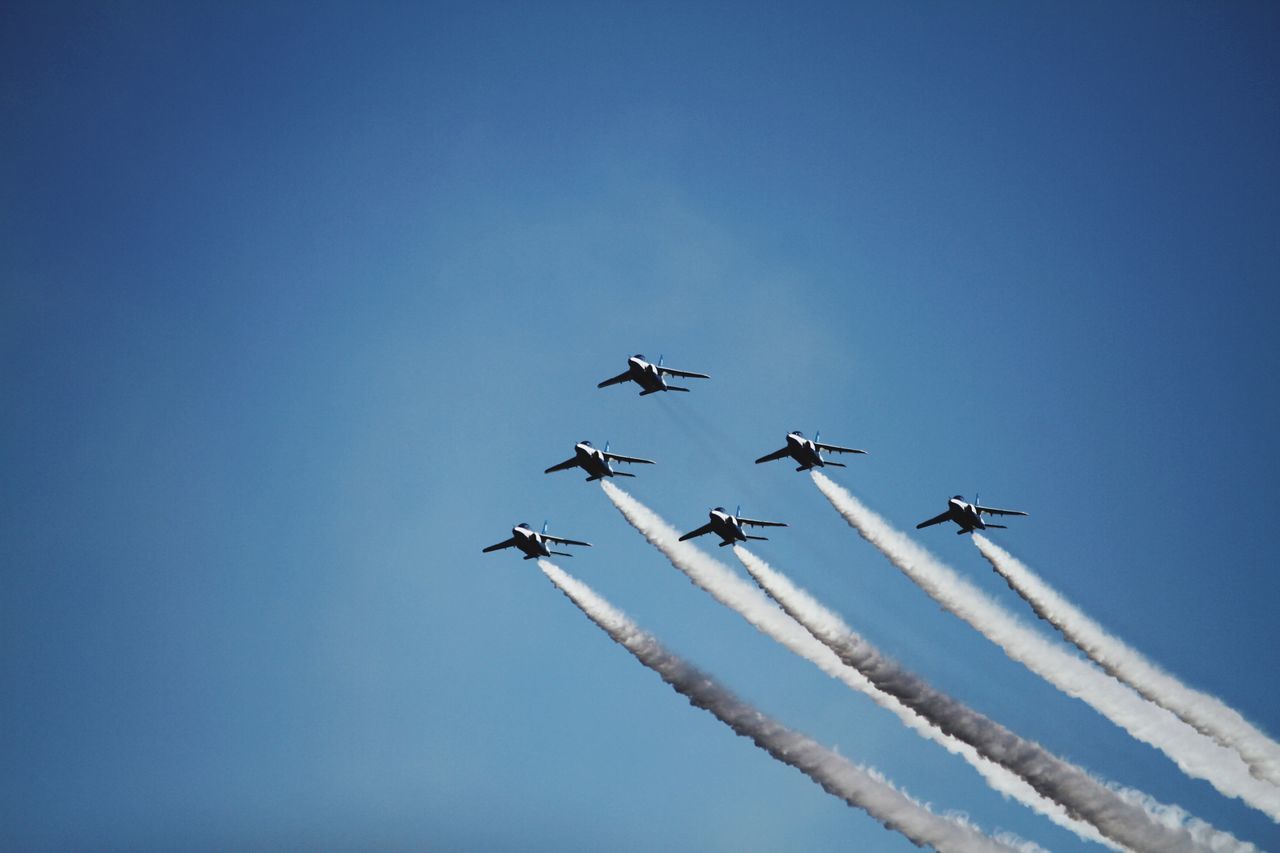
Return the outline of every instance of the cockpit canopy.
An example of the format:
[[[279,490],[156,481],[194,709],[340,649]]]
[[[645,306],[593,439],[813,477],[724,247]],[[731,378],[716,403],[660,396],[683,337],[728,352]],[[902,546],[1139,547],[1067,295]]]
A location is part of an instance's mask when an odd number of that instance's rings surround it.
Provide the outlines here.
[[[966,499],[961,495],[956,495],[951,499],[956,500],[963,501]]]
[[[521,522],[517,527],[529,530],[532,530],[529,524],[525,522]]]

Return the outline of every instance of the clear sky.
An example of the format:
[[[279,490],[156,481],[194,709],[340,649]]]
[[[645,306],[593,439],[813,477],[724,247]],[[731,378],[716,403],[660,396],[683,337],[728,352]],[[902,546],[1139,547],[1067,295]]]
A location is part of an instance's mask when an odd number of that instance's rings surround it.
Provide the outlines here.
[[[896,850],[909,846],[693,708],[606,638],[515,553],[480,555],[521,520],[596,544],[563,566],[767,713],[878,769],[917,797],[1063,851],[1083,846],[1072,836],[990,791],[969,767],[762,637],[683,579],[577,473],[541,474],[584,438],[659,462],[622,485],[681,529],[694,529],[716,503],[792,524],[756,549],[905,664],[1006,725],[1105,777],[1181,806],[1263,847],[1280,848],[1280,829],[1042,682],[937,606],[844,524],[803,474],[751,463],[796,428],[872,452],[832,476],[903,529],[940,511],[955,492],[1030,511],[997,539],[1100,621],[1193,686],[1215,693],[1273,735],[1280,734],[1280,583],[1270,542],[1279,459],[1280,13],[1269,3],[591,4],[8,3],[0,14],[0,496],[0,846],[19,849],[397,847],[449,850]],[[689,394],[636,397],[634,386],[595,389],[636,351],[712,375]],[[917,538],[1011,609],[1026,612],[968,541],[936,527]]]

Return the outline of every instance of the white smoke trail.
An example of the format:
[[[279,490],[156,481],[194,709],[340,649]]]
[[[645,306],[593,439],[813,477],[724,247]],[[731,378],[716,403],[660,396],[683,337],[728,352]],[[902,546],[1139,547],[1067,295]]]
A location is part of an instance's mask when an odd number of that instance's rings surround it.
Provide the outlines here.
[[[697,707],[707,710],[738,734],[748,738],[774,758],[801,771],[829,793],[862,810],[889,829],[896,830],[918,846],[929,845],[941,851],[1001,851],[1033,849],[1020,842],[1007,844],[987,836],[965,819],[955,816],[939,816],[895,788],[876,771],[858,766],[807,737],[784,726],[755,709],[706,674],[672,653],[583,583],[542,558],[537,562],[542,571],[577,607],[616,641]]]
[[[1114,846],[1092,826],[1069,816],[1063,806],[1041,796],[1025,781],[1007,769],[979,755],[973,747],[945,734],[894,698],[876,688],[860,673],[844,665],[831,650],[819,642],[794,620],[781,611],[757,588],[727,566],[708,556],[689,543],[678,541],[680,534],[656,514],[618,487],[607,481],[601,481],[602,489],[630,524],[638,530],[696,585],[712,595],[716,600],[739,613],[756,629],[852,689],[867,695],[877,704],[896,715],[905,726],[962,758],[977,770],[994,790],[1021,803],[1084,839]]]
[[[1174,807],[1164,806],[1138,791],[1122,791],[1098,781],[1082,769],[1055,756],[1039,744],[1028,740],[936,689],[889,658],[845,624],[841,618],[743,546],[734,546],[735,554],[749,573],[787,613],[839,656],[844,663],[864,674],[878,688],[898,699],[949,734],[973,746],[984,756],[1014,771],[1045,796],[1066,806],[1072,815],[1089,822],[1114,841],[1134,850],[1172,851],[1181,850],[1249,851],[1256,849]]]
[[[1044,638],[864,505],[845,490],[817,471],[811,473],[815,484],[851,526],[939,604],[974,627],[1011,657],[1067,694],[1086,702],[1135,738],[1162,750],[1186,775],[1206,780],[1225,796],[1236,797],[1280,823],[1280,788],[1253,777],[1239,755],[1204,737],[1169,712],[1142,699],[1136,692]]]
[[[1215,697],[1188,687],[1150,662],[1140,653],[1109,633],[1067,600],[1016,558],[989,540],[975,533],[974,544],[1014,591],[1030,605],[1037,616],[1049,623],[1109,674],[1132,687],[1145,698],[1170,711],[1201,733],[1240,754],[1255,777],[1280,784],[1280,745],[1261,732],[1236,711]]]

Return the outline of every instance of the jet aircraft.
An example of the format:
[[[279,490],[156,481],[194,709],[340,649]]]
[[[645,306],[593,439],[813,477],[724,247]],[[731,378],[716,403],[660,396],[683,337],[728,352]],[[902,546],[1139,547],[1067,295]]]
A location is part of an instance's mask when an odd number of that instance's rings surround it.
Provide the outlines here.
[[[588,473],[587,481],[597,480],[603,477],[621,476],[634,478],[634,474],[614,470],[608,462],[613,461],[640,464],[655,464],[650,460],[611,453],[607,441],[604,450],[594,448],[590,441],[584,440],[575,445],[575,456],[546,469],[544,473],[550,473],[578,466]]]
[[[1028,516],[1026,512],[987,507],[980,505],[976,496],[973,503],[966,502],[962,495],[955,495],[948,501],[948,510],[933,518],[919,523],[916,527],[920,529],[946,521],[953,521],[959,525],[961,529],[957,531],[957,535],[972,533],[975,529],[980,530],[991,528],[1006,528],[1006,525],[985,522],[982,518],[982,514],[995,515]]]
[[[628,359],[628,368],[623,373],[600,382],[597,387],[601,388],[632,380],[642,387],[641,396],[661,391],[677,391],[686,392],[690,389],[667,384],[663,376],[710,379],[706,374],[674,369],[663,366],[661,356],[657,364],[649,363],[642,354],[637,354]]]
[[[486,553],[515,546],[526,555],[522,558],[526,560],[555,555],[570,557],[574,555],[564,552],[549,550],[547,543],[590,547],[590,543],[552,536],[546,533],[547,524],[545,522],[541,533],[532,530],[527,523],[521,523],[512,528],[512,538],[482,549]]]
[[[757,464],[775,460],[790,456],[800,464],[796,471],[804,471],[816,467],[834,466],[839,467],[848,467],[843,464],[822,458],[821,452],[864,454],[867,451],[820,443],[820,431],[811,441],[798,430],[789,433],[786,438],[786,446],[756,460]]]
[[[720,547],[733,544],[738,541],[757,540],[767,540],[767,537],[745,534],[742,529],[743,525],[765,527],[787,527],[785,523],[748,519],[736,514],[730,514],[722,507],[716,507],[709,512],[710,522],[680,537],[681,542],[712,532],[721,537]]]

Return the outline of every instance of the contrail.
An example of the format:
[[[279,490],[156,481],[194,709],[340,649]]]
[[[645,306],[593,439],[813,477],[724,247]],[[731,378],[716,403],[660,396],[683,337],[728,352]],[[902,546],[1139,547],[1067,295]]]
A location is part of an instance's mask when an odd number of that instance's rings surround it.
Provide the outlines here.
[[[779,609],[756,587],[727,566],[708,556],[687,542],[679,542],[679,533],[656,514],[618,487],[607,481],[601,481],[602,489],[630,524],[634,527],[696,585],[745,618],[756,629],[852,689],[867,695],[877,704],[895,714],[906,727],[962,758],[977,770],[994,790],[1014,799],[1084,839],[1114,846],[1092,826],[1069,816],[1063,806],[1041,796],[1025,781],[1007,769],[979,755],[973,747],[945,734],[899,701],[874,687],[861,673],[844,665],[835,654]]]
[[[1257,849],[1188,815],[1179,808],[1161,805],[1138,791],[1120,791],[1101,782],[1082,769],[1055,756],[1039,744],[1028,740],[936,689],[886,656],[845,624],[839,617],[743,546],[734,545],[735,554],[758,584],[789,614],[848,665],[865,675],[877,688],[893,696],[947,733],[975,747],[983,756],[1005,766],[1030,783],[1041,794],[1064,805],[1073,816],[1089,822],[1112,840],[1133,850],[1169,851],[1182,850],[1248,851]]]
[[[889,829],[897,831],[918,846],[929,845],[941,851],[1005,851],[1028,848],[1024,841],[992,839],[963,818],[938,815],[895,788],[876,771],[858,766],[806,736],[789,729],[755,709],[706,674],[674,654],[586,585],[543,558],[537,562],[542,571],[583,613],[695,706],[707,711],[778,760],[801,771],[829,793],[862,810]]]
[[[1165,752],[1186,775],[1206,780],[1225,796],[1236,797],[1280,823],[1280,788],[1252,776],[1240,756],[1208,739],[1164,709],[1147,702],[1133,690],[1056,645],[1026,625],[857,500],[850,493],[817,471],[811,473],[815,484],[851,526],[939,604],[977,629],[1007,654],[1067,694],[1084,701],[1137,739]]]
[[[1247,721],[1243,716],[1215,697],[1188,687],[1150,662],[1140,653],[1109,633],[1062,596],[1021,562],[986,538],[974,533],[973,540],[979,550],[1012,589],[1030,605],[1037,616],[1049,623],[1110,675],[1126,683],[1145,698],[1170,711],[1198,731],[1225,747],[1235,750],[1249,766],[1254,776],[1280,785],[1280,746]]]

